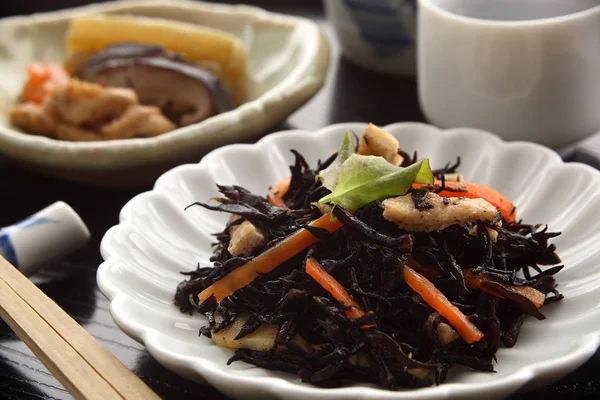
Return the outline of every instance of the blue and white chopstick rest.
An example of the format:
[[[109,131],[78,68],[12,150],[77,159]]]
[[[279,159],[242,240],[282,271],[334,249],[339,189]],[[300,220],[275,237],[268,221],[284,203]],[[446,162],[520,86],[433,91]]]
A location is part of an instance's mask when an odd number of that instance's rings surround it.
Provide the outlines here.
[[[47,263],[67,255],[82,247],[90,238],[90,232],[78,214],[66,203],[59,201],[45,208],[33,215],[11,226],[0,228],[0,254],[27,276],[31,275]]]

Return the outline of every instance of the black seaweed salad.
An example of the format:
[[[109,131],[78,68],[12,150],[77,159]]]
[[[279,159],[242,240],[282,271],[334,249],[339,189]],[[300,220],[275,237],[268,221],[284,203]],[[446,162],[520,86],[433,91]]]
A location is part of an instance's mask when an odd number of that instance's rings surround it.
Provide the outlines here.
[[[434,195],[442,199],[439,207],[460,207],[467,190],[449,182],[460,166],[460,159],[439,170],[427,170],[433,180],[421,184],[413,175],[405,190],[385,194],[354,209],[339,203],[321,201],[333,192],[323,184],[323,171],[338,172],[350,161],[349,152],[371,163],[379,154],[360,149],[370,139],[365,131],[357,146],[344,148],[312,169],[301,154],[292,150],[296,160],[290,167],[289,187],[285,185],[267,195],[252,193],[240,186],[218,186],[222,197],[194,205],[232,215],[225,229],[216,235],[211,266],[199,265],[177,288],[175,302],[182,312],[206,314],[208,325],[199,332],[223,345],[223,335],[230,335],[228,343],[236,352],[228,362],[243,361],[260,367],[296,374],[304,381],[323,387],[338,387],[357,382],[374,383],[390,390],[428,386],[443,383],[451,366],[459,365],[478,371],[493,372],[496,352],[500,346],[516,346],[522,324],[528,315],[544,320],[540,306],[563,299],[553,276],[563,268],[553,246],[548,241],[559,234],[542,225],[529,225],[498,211],[493,218],[451,224],[440,229],[408,230],[384,212],[387,198],[402,195],[411,199],[415,213],[430,213],[436,205]],[[211,291],[216,283],[233,277],[233,273],[247,267],[269,253],[301,231],[312,240],[266,272],[258,272],[248,281],[221,298]],[[341,300],[327,284],[307,272],[309,259],[324,269],[320,276],[340,286],[354,303]],[[417,155],[411,156],[399,149],[393,149],[402,162],[387,167],[390,174],[417,166]],[[436,287],[418,291],[407,277],[409,272]],[[253,237],[241,251],[232,245],[249,238],[235,237],[237,231]],[[321,218],[337,224],[334,229],[310,223]],[[478,335],[475,339],[464,332],[465,326]],[[254,337],[254,344],[246,345],[243,338]],[[442,296],[446,306],[432,301]],[[336,184],[343,185],[344,177],[337,176]]]

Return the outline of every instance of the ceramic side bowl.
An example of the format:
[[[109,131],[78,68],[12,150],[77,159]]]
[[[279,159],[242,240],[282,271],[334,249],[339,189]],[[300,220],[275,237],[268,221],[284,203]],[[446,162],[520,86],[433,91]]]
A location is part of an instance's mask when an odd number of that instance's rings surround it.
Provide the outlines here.
[[[416,30],[416,0],[324,0],[326,14],[334,27],[337,38],[341,45],[344,56],[354,63],[371,70],[394,75],[414,75],[416,68],[415,54]]]
[[[226,144],[254,140],[282,121],[314,95],[324,82],[329,62],[329,45],[323,33],[315,23],[305,19],[267,12],[258,8],[240,5],[231,6],[197,1],[131,0],[104,3],[62,11],[29,16],[8,18],[0,21],[0,153],[39,171],[67,179],[110,185],[129,185],[151,182],[164,171],[178,164],[197,161],[202,155],[215,148]],[[71,17],[85,13],[114,13],[163,18],[221,29],[239,37],[248,50],[248,101],[232,111],[217,115],[198,123],[152,138],[134,139],[100,142],[67,142],[21,133],[7,122],[7,111],[15,103],[25,79],[25,66],[32,61],[61,62],[66,52],[64,37]]]

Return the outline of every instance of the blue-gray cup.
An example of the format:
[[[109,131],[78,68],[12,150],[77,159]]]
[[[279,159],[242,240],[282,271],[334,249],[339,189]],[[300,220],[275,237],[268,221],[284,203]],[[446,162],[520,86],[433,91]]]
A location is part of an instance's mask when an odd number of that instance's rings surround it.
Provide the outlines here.
[[[344,56],[355,64],[374,71],[388,74],[410,76],[415,74],[416,68],[415,46],[416,42],[416,0],[324,0],[326,13],[333,26]]]

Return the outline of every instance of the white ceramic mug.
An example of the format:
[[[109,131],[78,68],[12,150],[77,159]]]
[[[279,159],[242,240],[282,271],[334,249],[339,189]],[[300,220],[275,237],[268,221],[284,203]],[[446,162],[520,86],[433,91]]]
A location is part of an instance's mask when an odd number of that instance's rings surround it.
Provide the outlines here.
[[[469,127],[483,129],[497,134],[506,140],[523,140],[532,141],[556,148],[568,145],[600,130],[600,0],[419,0],[418,31],[418,64],[419,96],[422,109],[429,120],[442,128]]]

